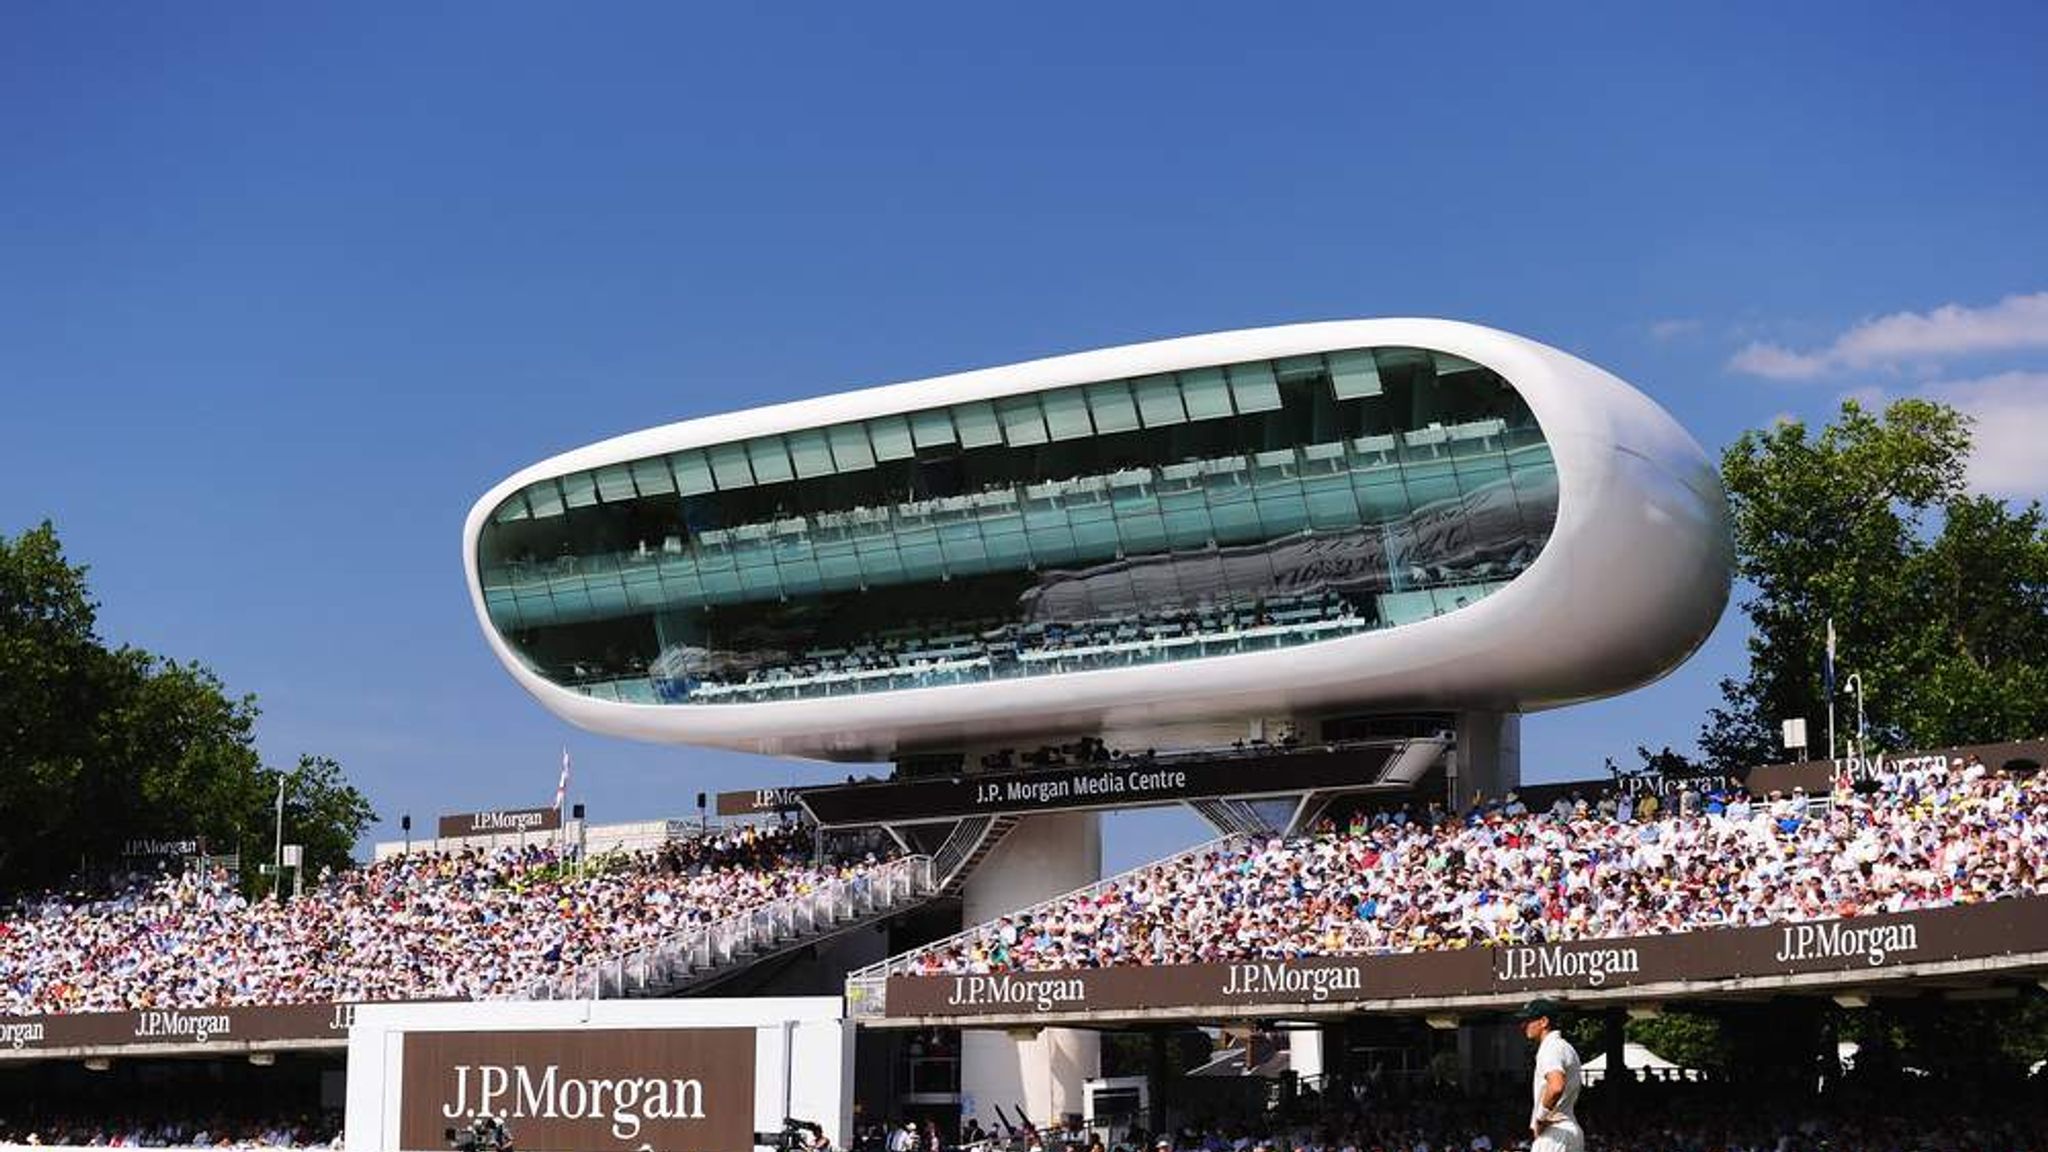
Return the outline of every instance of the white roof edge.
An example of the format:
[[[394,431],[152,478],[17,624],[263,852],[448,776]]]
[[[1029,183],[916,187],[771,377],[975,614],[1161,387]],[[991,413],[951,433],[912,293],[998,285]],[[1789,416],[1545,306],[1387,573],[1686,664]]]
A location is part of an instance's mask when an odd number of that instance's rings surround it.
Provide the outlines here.
[[[1192,335],[1074,353],[819,396],[683,420],[616,436],[549,457],[515,473],[485,494],[470,518],[475,519],[521,488],[536,481],[683,450],[942,406],[1051,390],[1057,388],[1223,364],[1353,348],[1410,345],[1435,338],[1457,345],[1476,337],[1522,341],[1526,338],[1468,322],[1431,318],[1378,318],[1311,322]],[[1454,347],[1431,347],[1435,351],[1458,352]]]

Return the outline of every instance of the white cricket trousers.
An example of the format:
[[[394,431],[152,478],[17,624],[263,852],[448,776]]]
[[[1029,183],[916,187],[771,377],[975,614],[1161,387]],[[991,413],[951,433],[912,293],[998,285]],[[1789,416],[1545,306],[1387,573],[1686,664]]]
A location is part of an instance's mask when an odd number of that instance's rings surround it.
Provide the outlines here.
[[[1584,1135],[1576,1123],[1565,1122],[1550,1125],[1531,1143],[1530,1152],[1584,1152]]]

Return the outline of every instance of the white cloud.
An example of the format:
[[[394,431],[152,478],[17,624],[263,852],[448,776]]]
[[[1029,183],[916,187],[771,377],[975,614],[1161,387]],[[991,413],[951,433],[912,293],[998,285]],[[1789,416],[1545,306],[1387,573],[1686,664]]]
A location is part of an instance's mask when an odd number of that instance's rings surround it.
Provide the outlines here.
[[[1950,403],[1975,418],[1969,484],[1978,491],[2005,497],[2048,497],[2048,372],[2013,371],[1978,379],[1928,384],[1921,394]]]
[[[1780,380],[1800,380],[1811,379],[1822,374],[1827,366],[1823,357],[1802,355],[1776,345],[1764,343],[1752,343],[1737,353],[1730,363],[1732,369],[1742,373]]]
[[[1949,303],[1926,313],[1902,312],[1860,322],[1839,335],[1827,347],[1803,353],[1769,342],[1750,343],[1730,361],[1731,370],[1772,379],[1802,380],[1845,369],[1897,367],[1904,364],[1936,362],[1961,356],[2048,348],[2048,291],[2012,296],[1982,309]]]
[[[1692,335],[1700,331],[1702,324],[1700,320],[1691,318],[1669,318],[1653,322],[1649,327],[1649,333],[1652,338],[1660,342],[1666,342]]]
[[[1975,379],[1933,382],[1920,386],[1911,394],[1951,405],[1973,418],[1968,483],[1971,490],[2003,498],[2048,499],[2048,372],[2012,371]],[[1866,387],[1846,392],[1842,399],[1855,399],[1867,409],[1880,411],[1897,395],[1880,388]]]

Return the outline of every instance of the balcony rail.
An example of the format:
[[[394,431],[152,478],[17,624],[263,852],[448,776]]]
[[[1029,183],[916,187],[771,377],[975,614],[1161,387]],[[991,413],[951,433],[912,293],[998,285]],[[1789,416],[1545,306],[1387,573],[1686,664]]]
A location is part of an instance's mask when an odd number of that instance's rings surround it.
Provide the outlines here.
[[[878,914],[931,893],[934,882],[931,857],[919,855],[896,859],[847,878],[831,881],[808,893],[778,898],[753,908],[683,930],[648,947],[589,963],[575,970],[538,982],[510,998],[540,1000],[617,998],[659,992],[753,954],[817,934],[845,922]]]

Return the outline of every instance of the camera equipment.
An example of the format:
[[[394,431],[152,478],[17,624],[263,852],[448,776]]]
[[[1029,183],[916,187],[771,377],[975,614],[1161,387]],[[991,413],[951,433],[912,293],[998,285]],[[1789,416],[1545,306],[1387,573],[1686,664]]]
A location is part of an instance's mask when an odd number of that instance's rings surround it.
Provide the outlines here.
[[[460,1128],[450,1127],[445,1129],[444,1134],[450,1148],[458,1152],[512,1152],[513,1144],[509,1130],[499,1119],[485,1115],[481,1115],[474,1118],[468,1126]]]
[[[814,1138],[817,1145],[822,1146],[827,1143],[823,1127],[815,1122],[793,1118],[785,1118],[781,1132],[754,1132],[754,1146],[774,1149],[778,1152],[803,1152],[813,1146],[810,1138]]]

